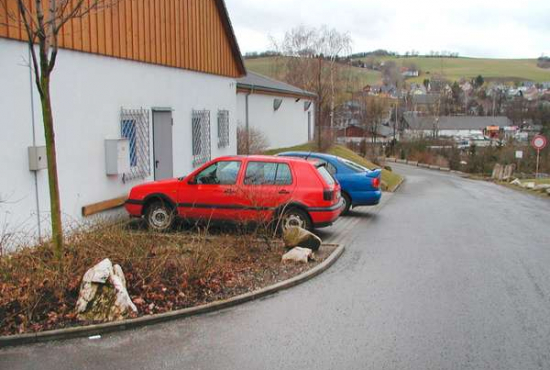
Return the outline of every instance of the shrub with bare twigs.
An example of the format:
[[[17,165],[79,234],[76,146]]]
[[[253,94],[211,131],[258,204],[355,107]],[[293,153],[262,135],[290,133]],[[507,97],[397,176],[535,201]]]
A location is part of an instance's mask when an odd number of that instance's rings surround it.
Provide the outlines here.
[[[249,128],[248,134],[246,128],[239,126],[237,129],[237,154],[260,154],[267,150],[269,145],[269,142],[265,134],[260,130],[256,128]]]
[[[127,289],[138,310],[140,315],[160,313],[223,299],[257,289],[304,271],[308,266],[284,266],[279,262],[285,247],[274,237],[271,218],[254,225],[242,225],[231,229],[212,227],[208,225],[166,233],[149,232],[133,224],[102,224],[75,230],[66,236],[66,247],[63,258],[67,262],[59,269],[49,241],[36,246],[24,247],[15,252],[0,257],[0,335],[6,335],[47,330],[86,324],[78,321],[74,310],[82,277],[88,269],[103,259],[108,258],[122,267],[127,281]]]

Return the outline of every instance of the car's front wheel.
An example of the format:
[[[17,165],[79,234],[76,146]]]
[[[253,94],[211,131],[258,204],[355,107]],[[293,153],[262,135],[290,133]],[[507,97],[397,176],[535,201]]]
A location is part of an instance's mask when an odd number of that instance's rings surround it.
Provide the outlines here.
[[[145,218],[148,226],[151,230],[159,232],[164,232],[168,231],[172,229],[174,225],[176,216],[173,207],[165,202],[158,201],[149,205],[145,213]]]
[[[292,208],[285,211],[282,216],[280,220],[280,226],[282,233],[286,230],[291,227],[300,227],[310,231],[313,227],[313,226],[308,214],[304,211],[300,209],[296,208]]]

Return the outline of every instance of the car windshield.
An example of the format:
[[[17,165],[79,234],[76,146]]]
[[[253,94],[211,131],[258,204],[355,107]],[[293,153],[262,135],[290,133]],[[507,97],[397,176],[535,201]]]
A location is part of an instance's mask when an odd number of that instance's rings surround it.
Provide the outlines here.
[[[347,167],[355,172],[370,172],[371,170],[356,163],[346,159],[338,157],[338,160],[342,163]]]

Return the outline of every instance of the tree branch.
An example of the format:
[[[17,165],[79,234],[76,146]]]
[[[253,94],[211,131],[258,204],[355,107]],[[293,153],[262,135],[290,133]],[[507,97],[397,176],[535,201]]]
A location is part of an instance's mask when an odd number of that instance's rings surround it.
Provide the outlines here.
[[[31,61],[33,65],[33,70],[35,77],[35,81],[39,94],[43,97],[43,90],[39,82],[40,80],[40,72],[38,64],[38,60],[34,46],[34,42],[36,38],[36,33],[32,30],[31,25],[28,19],[28,16],[32,16],[26,7],[22,0],[18,0],[18,5],[28,37],[28,41],[27,41],[31,55]]]
[[[51,49],[51,53],[49,57],[48,68],[48,74],[50,74],[54,68],[57,56],[58,50],[58,34],[59,30],[56,26],[57,12],[57,0],[50,0],[50,12],[49,37],[52,45]],[[48,30],[45,31],[48,32]]]

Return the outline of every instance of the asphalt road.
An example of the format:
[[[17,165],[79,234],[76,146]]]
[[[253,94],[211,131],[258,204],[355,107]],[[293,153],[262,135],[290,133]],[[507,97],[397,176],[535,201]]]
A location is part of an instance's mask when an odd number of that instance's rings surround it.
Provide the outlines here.
[[[348,248],[339,261],[325,273],[307,283],[264,299],[220,312],[136,330],[108,335],[98,340],[81,339],[0,350],[0,369],[321,369],[550,369],[550,201],[488,183],[462,179],[456,176],[402,166],[394,166],[408,177],[406,182],[379,212],[361,211],[321,234],[327,239],[344,241]]]

